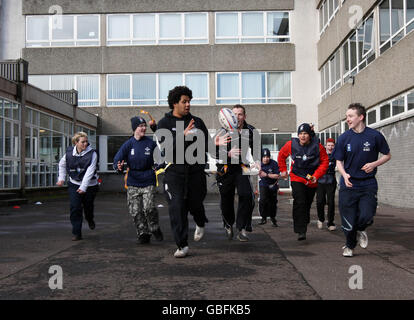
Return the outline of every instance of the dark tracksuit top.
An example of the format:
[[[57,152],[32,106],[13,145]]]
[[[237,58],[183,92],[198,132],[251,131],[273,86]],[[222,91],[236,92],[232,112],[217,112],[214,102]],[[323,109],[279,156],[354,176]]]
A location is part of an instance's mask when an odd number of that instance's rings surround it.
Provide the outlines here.
[[[270,217],[275,219],[277,208],[277,198],[278,186],[277,179],[273,179],[268,177],[260,178],[259,187],[260,192],[259,207],[259,211],[262,218]],[[280,174],[279,166],[275,160],[271,159],[268,164],[261,163],[261,170],[268,174]]]
[[[352,187],[346,187],[343,176],[340,180],[339,201],[339,209],[342,221],[342,228],[346,237],[346,246],[352,250],[357,244],[357,231],[364,231],[367,227],[373,223],[373,219],[376,213],[378,184],[375,176],[377,171],[376,167],[372,172],[368,173],[360,169],[367,163],[377,161],[379,153],[386,155],[391,152],[385,137],[378,131],[365,126],[365,130],[359,133],[355,132],[351,129],[339,136],[337,143],[333,152],[335,159],[339,161],[343,161],[345,172],[349,174]]]
[[[205,153],[210,139],[208,131],[202,119],[189,114],[182,118],[178,118],[173,115],[171,111],[164,116],[158,123],[157,138],[162,145],[165,139],[160,136],[159,129],[167,129],[172,133],[173,139],[172,144],[165,147],[172,147],[173,151],[173,160],[171,165],[166,169],[164,179],[164,189],[169,205],[169,214],[174,238],[178,247],[182,248],[188,245],[188,220],[187,215],[189,211],[199,227],[203,227],[208,220],[205,214],[203,202],[207,192],[206,180],[206,176],[204,171],[207,157]],[[194,119],[194,130],[201,130],[204,135],[205,149],[202,156],[203,160],[190,165],[181,153],[184,163],[177,163],[177,135],[184,136],[182,132],[177,132],[179,123],[183,124],[183,130],[185,130],[192,119]],[[194,141],[184,141],[184,153],[193,143],[197,143],[195,137]]]

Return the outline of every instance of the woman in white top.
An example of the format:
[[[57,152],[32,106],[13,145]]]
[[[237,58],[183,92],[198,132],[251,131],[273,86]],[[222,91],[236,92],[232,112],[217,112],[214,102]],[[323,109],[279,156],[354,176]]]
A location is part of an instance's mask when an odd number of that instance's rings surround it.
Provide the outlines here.
[[[69,147],[59,163],[59,175],[57,185],[62,187],[67,173],[69,176],[68,189],[70,200],[70,218],[72,226],[73,241],[77,241],[82,239],[82,230],[83,212],[91,230],[95,229],[94,214],[94,201],[98,188],[98,176],[96,171],[98,158],[96,151],[89,146],[87,133],[82,132],[78,132],[72,138],[73,147]]]

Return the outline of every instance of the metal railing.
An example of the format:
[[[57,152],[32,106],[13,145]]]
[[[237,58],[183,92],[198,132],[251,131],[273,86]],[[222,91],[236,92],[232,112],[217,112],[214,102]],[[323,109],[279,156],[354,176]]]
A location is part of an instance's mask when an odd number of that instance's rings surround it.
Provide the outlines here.
[[[20,60],[10,60],[0,61],[0,76],[7,79],[11,81],[18,82],[28,83],[28,66],[29,66],[28,62],[22,59],[18,59]]]
[[[45,91],[60,99],[72,105],[77,106],[78,106],[78,91],[76,90],[47,90]]]

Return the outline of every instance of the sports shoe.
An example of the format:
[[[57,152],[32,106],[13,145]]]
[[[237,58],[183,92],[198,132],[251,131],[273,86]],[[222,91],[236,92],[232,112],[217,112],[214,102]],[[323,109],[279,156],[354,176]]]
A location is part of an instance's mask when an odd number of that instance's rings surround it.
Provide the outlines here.
[[[228,239],[228,240],[232,240],[233,238],[233,227],[231,226],[227,227],[225,227],[226,235]]]
[[[183,247],[185,248],[178,248],[174,254],[174,257],[179,258],[183,258],[187,256],[189,251],[189,247],[187,246]]]
[[[89,225],[90,230],[94,230],[96,226],[94,220],[90,220],[92,221],[88,221],[88,227]]]
[[[83,239],[81,235],[75,235],[72,237],[72,241],[78,241]]]
[[[260,222],[257,224],[262,225],[266,224],[267,221],[266,218],[262,218]]]
[[[345,246],[341,249],[345,250],[343,252],[343,256],[346,257],[352,257],[353,255],[353,250],[349,248],[346,246]]]
[[[196,228],[194,235],[194,241],[200,241],[204,235],[204,227],[195,226],[197,227]]]
[[[270,219],[272,223],[273,228],[274,227],[278,227],[278,225],[276,219],[271,217]]]
[[[154,231],[152,233],[157,241],[162,241],[163,239],[163,234],[160,228],[159,228]]]
[[[332,225],[328,227],[328,230],[331,231],[335,231],[336,230],[336,226],[334,225]]]
[[[238,240],[242,242],[246,242],[250,240],[249,239],[246,233],[245,229],[243,229],[238,233],[237,238]]]
[[[306,233],[299,233],[298,237],[298,241],[306,240]]]
[[[359,244],[361,248],[367,248],[368,244],[368,237],[366,232],[364,231],[358,231],[357,234],[357,239]]]
[[[323,221],[322,223],[319,219],[317,222],[317,227],[318,229],[322,229],[323,227]]]
[[[146,234],[145,233],[141,234],[138,238],[138,242],[141,244],[146,244],[150,242],[150,238],[151,236],[150,234]]]

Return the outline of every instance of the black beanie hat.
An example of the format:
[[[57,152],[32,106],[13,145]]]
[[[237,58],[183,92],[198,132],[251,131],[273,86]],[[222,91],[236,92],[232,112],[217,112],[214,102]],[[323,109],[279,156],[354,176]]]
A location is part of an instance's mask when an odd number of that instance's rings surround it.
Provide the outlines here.
[[[269,158],[271,155],[270,150],[268,148],[264,148],[263,150],[262,148],[262,157],[268,156]]]
[[[308,123],[305,123],[301,124],[298,128],[298,133],[297,131],[298,136],[301,132],[305,132],[308,133],[311,137],[313,132],[313,131],[311,127]]]
[[[133,131],[135,132],[136,128],[141,124],[145,123],[146,125],[146,122],[144,118],[137,116],[132,118],[131,119],[131,126]]]

